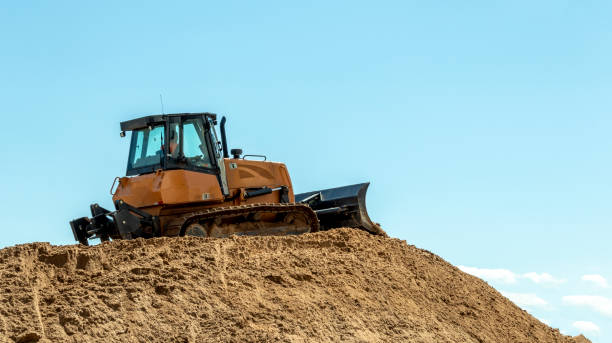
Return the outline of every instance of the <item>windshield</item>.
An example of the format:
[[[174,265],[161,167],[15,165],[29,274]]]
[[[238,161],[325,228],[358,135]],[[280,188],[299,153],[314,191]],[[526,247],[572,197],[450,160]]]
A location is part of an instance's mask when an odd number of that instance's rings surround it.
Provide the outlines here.
[[[147,167],[153,167],[161,164],[161,160],[163,155],[164,133],[164,125],[157,125],[150,128],[141,129],[133,131],[128,164],[128,169],[137,169]]]

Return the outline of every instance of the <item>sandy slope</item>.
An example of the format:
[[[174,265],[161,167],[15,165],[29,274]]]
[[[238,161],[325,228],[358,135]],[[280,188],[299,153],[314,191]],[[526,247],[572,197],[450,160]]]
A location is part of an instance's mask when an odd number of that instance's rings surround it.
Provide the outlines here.
[[[374,236],[355,230],[342,229],[327,232],[287,237],[237,237],[225,239],[173,238],[113,242],[93,247],[69,246],[51,246],[46,243],[36,243],[7,248],[0,251],[0,342],[111,342],[115,341],[144,342],[201,342],[205,341],[238,342],[248,341],[315,342],[337,341],[350,342],[527,342],[589,342],[582,338],[570,338],[547,326],[516,306],[480,279],[466,274],[429,252],[407,245],[404,241]]]

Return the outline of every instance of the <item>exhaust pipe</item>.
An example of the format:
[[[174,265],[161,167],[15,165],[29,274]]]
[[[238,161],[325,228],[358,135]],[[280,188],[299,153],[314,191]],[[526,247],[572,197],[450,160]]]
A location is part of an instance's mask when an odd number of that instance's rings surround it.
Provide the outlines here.
[[[228,146],[227,141],[225,128],[226,118],[227,117],[223,116],[220,123],[220,129],[222,141],[223,157],[225,158],[229,158]]]

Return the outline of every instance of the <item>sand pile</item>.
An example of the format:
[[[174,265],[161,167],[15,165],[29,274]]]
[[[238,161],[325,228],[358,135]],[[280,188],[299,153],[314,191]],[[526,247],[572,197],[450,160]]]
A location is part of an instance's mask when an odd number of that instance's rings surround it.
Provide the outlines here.
[[[588,342],[562,335],[521,310],[481,280],[466,274],[429,252],[407,245],[404,241],[372,236],[356,230],[344,229],[299,236],[279,237],[237,237],[224,239],[174,238],[112,242],[93,247],[71,246],[51,246],[44,242],[7,248],[0,251],[0,342],[111,342],[115,341],[144,342],[258,342],[262,341],[301,342],[307,341],[392,342]]]

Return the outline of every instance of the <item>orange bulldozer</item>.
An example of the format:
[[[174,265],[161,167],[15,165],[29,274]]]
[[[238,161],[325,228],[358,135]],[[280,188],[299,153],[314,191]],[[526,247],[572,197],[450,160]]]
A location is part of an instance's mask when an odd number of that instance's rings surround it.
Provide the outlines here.
[[[122,138],[131,130],[131,139],[126,176],[116,178],[111,187],[115,210],[111,211],[94,204],[90,205],[91,217],[82,217],[69,222],[75,239],[86,246],[90,239],[108,240],[190,235],[205,237],[226,237],[232,235],[279,235],[298,234],[342,227],[358,228],[374,234],[385,235],[380,226],[370,220],[365,205],[365,196],[369,183],[359,184],[304,193],[295,195],[287,168],[283,163],[267,161],[264,155],[242,155],[241,149],[231,149],[231,158],[228,152],[224,116],[220,122],[220,136],[216,133],[217,115],[210,113],[182,113],[145,116],[120,123]]]

